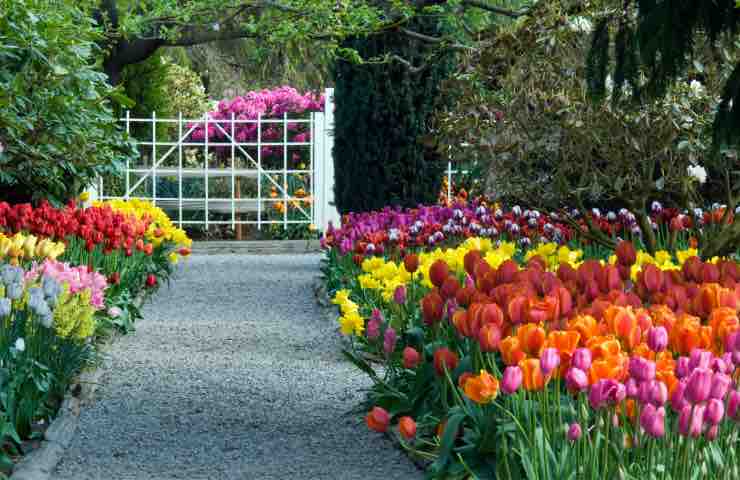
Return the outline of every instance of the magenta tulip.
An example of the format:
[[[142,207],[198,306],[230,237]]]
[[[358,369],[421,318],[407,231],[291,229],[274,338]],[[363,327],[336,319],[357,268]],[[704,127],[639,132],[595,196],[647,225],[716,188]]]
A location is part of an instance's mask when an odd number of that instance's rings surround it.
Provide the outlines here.
[[[567,434],[567,438],[572,442],[578,441],[582,435],[582,429],[579,423],[575,422],[570,425]]]
[[[711,398],[707,403],[705,412],[704,416],[704,420],[712,425],[716,425],[720,423],[724,415],[725,409],[724,404],[720,399]]]
[[[656,364],[653,362],[642,357],[635,356],[630,358],[628,367],[630,376],[634,378],[639,382],[649,382],[655,378],[656,370]]]
[[[574,367],[573,367],[568,370],[565,377],[566,385],[569,391],[573,392],[577,392],[585,390],[589,384],[587,375],[584,371]]]

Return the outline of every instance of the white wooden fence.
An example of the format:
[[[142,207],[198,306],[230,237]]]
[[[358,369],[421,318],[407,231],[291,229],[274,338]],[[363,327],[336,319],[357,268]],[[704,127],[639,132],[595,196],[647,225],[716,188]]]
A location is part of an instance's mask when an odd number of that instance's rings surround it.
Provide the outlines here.
[[[174,118],[158,118],[155,112],[148,118],[134,118],[128,113],[120,120],[128,133],[145,127],[149,141],[136,140],[138,147],[145,152],[137,162],[127,161],[122,181],[110,186],[101,177],[96,188],[96,197],[102,200],[118,198],[139,198],[148,200],[165,210],[177,225],[229,225],[241,235],[241,225],[254,225],[261,230],[264,226],[278,224],[287,229],[289,225],[310,224],[323,232],[331,221],[338,226],[339,216],[333,204],[334,165],[332,160],[334,111],[333,89],[326,89],[324,112],[315,112],[299,117],[243,119],[212,119],[205,115],[198,119]],[[256,139],[241,142],[234,132],[251,124],[256,127]],[[289,130],[297,128],[308,134],[303,142],[289,138]],[[268,129],[281,131],[281,138],[265,142],[263,132]],[[195,141],[193,134],[198,128],[216,133]],[[265,148],[277,150],[278,154],[266,159],[263,154]],[[297,154],[303,161],[296,165],[291,156]],[[202,195],[193,195],[192,190],[202,190]],[[158,133],[165,126],[166,135]],[[163,185],[171,187],[163,193]]]

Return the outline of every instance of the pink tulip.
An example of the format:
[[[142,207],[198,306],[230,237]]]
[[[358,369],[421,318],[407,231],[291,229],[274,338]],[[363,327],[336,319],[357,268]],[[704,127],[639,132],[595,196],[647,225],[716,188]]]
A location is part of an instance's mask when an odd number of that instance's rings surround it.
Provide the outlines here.
[[[679,428],[679,433],[684,436],[688,436],[690,431],[692,408],[691,404],[686,404],[681,410],[679,416],[679,420],[678,424]]]
[[[656,367],[655,363],[642,357],[635,356],[630,358],[629,363],[629,374],[639,382],[647,382],[655,379]]]
[[[516,393],[522,384],[523,378],[523,372],[519,366],[508,366],[504,371],[501,383],[501,390],[506,394],[510,395]]]
[[[678,357],[676,364],[676,376],[680,379],[688,376],[691,372],[689,365],[689,357]]]
[[[723,400],[727,393],[731,385],[732,381],[731,377],[723,373],[714,373],[711,386],[710,397],[716,399]]]
[[[560,362],[560,356],[559,351],[555,348],[547,348],[542,351],[540,358],[540,367],[543,375],[548,376],[559,366]]]
[[[713,375],[711,370],[707,368],[696,368],[691,374],[688,380],[687,388],[685,393],[687,400],[695,404],[703,402],[707,400],[711,392],[712,380]]]
[[[380,335],[380,320],[373,318],[368,321],[366,329],[366,335],[369,340],[373,340],[377,339]]]
[[[712,353],[706,350],[696,348],[691,351],[689,362],[689,369],[693,371],[698,368],[706,369],[710,368],[712,359],[713,357]]]
[[[573,392],[577,392],[585,390],[589,384],[587,375],[584,371],[574,367],[573,367],[568,370],[565,377],[566,385],[569,391]]]
[[[734,420],[740,420],[740,418],[738,415],[740,412],[740,391],[734,390],[730,392],[727,411],[728,417]]]
[[[655,438],[659,438],[665,436],[665,410],[663,407],[657,408],[651,404],[647,404],[642,410],[640,417],[640,425],[649,435]]]
[[[391,354],[395,350],[395,346],[397,338],[396,332],[392,327],[388,327],[385,332],[384,339],[384,350],[386,354]]]
[[[577,441],[581,438],[582,434],[582,429],[580,425],[576,421],[570,425],[567,433],[567,437],[569,441],[573,442]]]
[[[704,416],[704,420],[712,425],[716,425],[720,423],[724,415],[725,409],[724,404],[720,399],[711,398],[707,403],[705,412]]]
[[[702,433],[704,422],[704,418],[706,407],[704,404],[694,405],[689,428],[689,435],[695,438],[699,437]]]
[[[657,353],[665,350],[668,344],[668,334],[666,329],[662,326],[651,327],[648,331],[648,345],[651,350]]]
[[[587,348],[577,348],[574,353],[571,360],[571,366],[576,368],[585,372],[589,371],[591,366],[592,360],[592,356],[591,351]]]
[[[690,406],[690,403],[686,400],[685,396],[685,392],[687,384],[684,380],[676,386],[671,396],[671,405],[674,411],[678,413],[682,411],[686,406]]]
[[[407,295],[406,287],[404,285],[400,285],[395,289],[394,294],[394,302],[399,305],[403,305],[406,303]]]

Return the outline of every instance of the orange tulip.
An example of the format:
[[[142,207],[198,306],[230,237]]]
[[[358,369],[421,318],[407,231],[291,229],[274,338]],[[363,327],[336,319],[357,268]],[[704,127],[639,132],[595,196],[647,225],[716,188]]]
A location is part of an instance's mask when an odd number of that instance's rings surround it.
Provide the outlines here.
[[[545,342],[546,336],[545,329],[537,325],[529,323],[519,327],[517,334],[521,348],[530,356],[538,358]]]
[[[649,360],[654,361],[655,357],[655,353],[649,347],[647,343],[643,342],[632,349],[631,353],[632,355],[641,357]]]
[[[618,340],[611,336],[599,336],[597,337],[593,337],[586,343],[586,347],[592,351],[593,357],[595,359],[605,359],[616,356],[621,355],[621,345]]]
[[[578,315],[570,320],[568,323],[568,330],[573,330],[579,333],[582,341],[586,342],[591,338],[597,336],[599,333],[599,328],[597,320],[593,317],[589,315]]]
[[[506,365],[516,365],[528,355],[521,349],[519,339],[515,336],[508,336],[501,341],[499,345],[499,349],[503,360]]]
[[[560,364],[559,373],[564,373],[569,368],[572,355],[578,347],[580,342],[580,334],[576,331],[551,331],[548,335],[546,345],[557,349],[560,354]]]
[[[720,307],[713,310],[709,316],[708,325],[711,327],[713,335],[713,350],[719,353],[724,353],[725,338],[731,333],[740,329],[740,322],[737,313],[734,309],[727,307]]]
[[[402,416],[399,421],[399,432],[404,439],[409,440],[415,437],[417,428],[416,423],[411,417],[407,416]]]
[[[649,311],[653,321],[654,325],[665,327],[669,335],[676,321],[676,317],[675,312],[665,305],[654,305],[650,307]]]
[[[481,370],[479,375],[469,378],[465,383],[463,388],[465,395],[473,401],[479,404],[485,404],[495,399],[498,394],[499,388],[499,383],[497,379],[484,370]]]
[[[478,336],[481,351],[486,352],[496,352],[499,348],[500,342],[503,335],[499,326],[492,323],[483,325],[483,326],[480,330]]]
[[[669,344],[671,349],[676,353],[683,355],[689,355],[694,348],[709,348],[711,344],[711,327],[709,327],[709,338],[705,345],[702,339],[702,326],[699,318],[686,314],[681,314],[678,318],[674,326],[669,335]]]
[[[631,307],[623,307],[611,306],[604,313],[604,321],[609,333],[613,333],[623,341],[625,346],[630,350],[640,343],[642,335],[642,330],[638,324],[638,320],[635,313]]]
[[[589,382],[593,384],[603,379],[608,379],[621,380],[625,375],[628,361],[626,356],[621,355],[617,355],[612,357],[596,360],[593,361],[589,372]]]
[[[529,391],[542,390],[545,384],[545,379],[540,367],[540,361],[535,358],[529,358],[519,362],[519,367],[521,368],[523,375],[523,385],[525,390]]]

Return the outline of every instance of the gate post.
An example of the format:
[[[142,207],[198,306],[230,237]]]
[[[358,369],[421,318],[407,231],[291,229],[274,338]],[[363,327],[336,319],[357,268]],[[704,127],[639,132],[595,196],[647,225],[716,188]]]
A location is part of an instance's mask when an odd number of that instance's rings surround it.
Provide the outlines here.
[[[316,167],[315,186],[315,225],[322,232],[326,231],[330,222],[337,228],[340,224],[340,216],[334,203],[334,163],[333,159],[334,133],[334,88],[326,88],[325,93],[325,104],[324,113],[316,115],[314,146]]]

